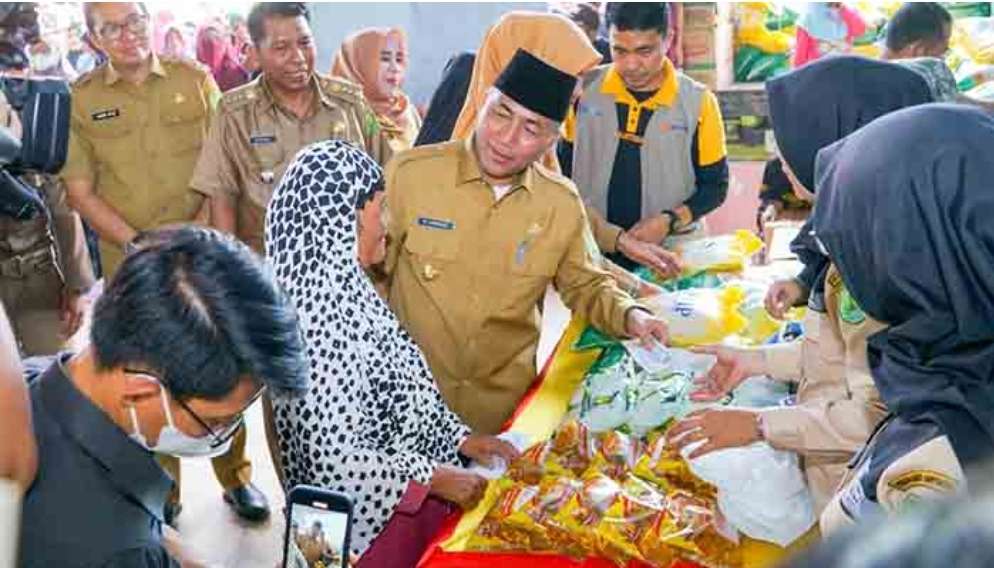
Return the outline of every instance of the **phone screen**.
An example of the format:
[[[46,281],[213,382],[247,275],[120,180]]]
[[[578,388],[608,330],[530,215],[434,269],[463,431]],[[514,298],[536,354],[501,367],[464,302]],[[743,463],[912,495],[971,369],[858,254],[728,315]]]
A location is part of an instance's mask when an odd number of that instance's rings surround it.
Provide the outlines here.
[[[286,562],[285,567],[290,568],[348,568],[348,554],[345,549],[349,518],[347,513],[314,507],[294,502],[291,506]]]

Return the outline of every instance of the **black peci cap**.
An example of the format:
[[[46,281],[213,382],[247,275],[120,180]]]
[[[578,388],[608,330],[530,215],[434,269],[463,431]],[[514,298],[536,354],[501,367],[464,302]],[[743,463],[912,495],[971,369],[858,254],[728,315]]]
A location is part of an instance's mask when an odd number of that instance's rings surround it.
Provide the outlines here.
[[[509,63],[497,79],[494,86],[505,95],[530,110],[557,122],[562,122],[567,115],[571,102],[573,93],[578,79],[546,63],[527,51],[519,48]]]

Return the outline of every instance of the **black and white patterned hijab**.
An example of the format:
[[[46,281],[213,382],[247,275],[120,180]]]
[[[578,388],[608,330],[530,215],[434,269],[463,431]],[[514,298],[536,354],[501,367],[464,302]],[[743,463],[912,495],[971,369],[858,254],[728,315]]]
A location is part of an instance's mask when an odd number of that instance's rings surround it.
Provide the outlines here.
[[[302,398],[274,401],[275,420],[287,489],[301,483],[350,494],[355,504],[351,551],[361,556],[388,521],[411,481],[427,485],[437,464],[458,464],[457,449],[470,431],[445,405],[420,349],[402,328],[386,303],[381,300],[359,263],[357,255],[357,205],[382,182],[382,170],[371,158],[350,143],[333,140],[310,145],[297,154],[271,199],[266,216],[267,255],[280,282],[297,308],[312,370],[311,390]]]

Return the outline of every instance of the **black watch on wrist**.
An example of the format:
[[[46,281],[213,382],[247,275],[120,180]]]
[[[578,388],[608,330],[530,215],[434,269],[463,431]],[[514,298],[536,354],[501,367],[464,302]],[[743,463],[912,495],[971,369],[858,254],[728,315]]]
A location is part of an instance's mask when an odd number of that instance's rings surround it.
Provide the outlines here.
[[[663,210],[662,215],[668,216],[670,220],[669,225],[669,233],[671,234],[675,233],[678,224],[680,220],[679,215],[675,212],[671,210]]]

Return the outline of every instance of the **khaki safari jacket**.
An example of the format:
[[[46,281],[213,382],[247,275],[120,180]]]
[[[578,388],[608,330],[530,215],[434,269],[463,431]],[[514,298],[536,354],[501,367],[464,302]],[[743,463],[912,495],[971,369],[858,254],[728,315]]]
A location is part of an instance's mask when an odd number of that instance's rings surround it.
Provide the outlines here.
[[[94,183],[96,191],[130,226],[140,231],[174,223],[191,222],[203,203],[203,197],[189,192],[189,182],[213,113],[221,94],[209,71],[198,63],[182,59],[160,58],[153,54],[151,74],[141,85],[135,85],[123,80],[110,64],[105,64],[80,78],[72,85],[72,104],[71,129],[67,161],[61,173],[63,180],[85,179]],[[112,276],[123,259],[123,247],[101,240],[100,249],[105,276]]]
[[[867,359],[867,338],[887,326],[864,314],[847,292],[840,276],[833,265],[828,273],[825,292],[826,314],[809,309],[805,325],[805,337],[802,341],[766,351],[767,365],[775,379],[799,379],[796,406],[763,410],[762,420],[764,436],[775,448],[799,452],[802,458],[805,475],[818,512],[824,509],[846,473],[848,462],[866,441],[887,412],[873,381]]]
[[[381,164],[390,156],[388,141],[382,136],[377,120],[363,98],[361,87],[344,80],[315,74],[312,81],[316,96],[314,112],[308,118],[300,119],[280,106],[268,86],[264,76],[224,94],[190,184],[196,195],[228,194],[236,200],[236,235],[260,254],[265,254],[263,245],[265,212],[272,195],[295,155],[307,145],[331,138],[349,141],[363,149]]]
[[[595,261],[596,248],[580,198],[572,182],[535,164],[528,166],[502,200],[496,201],[493,189],[483,179],[469,139],[423,147],[399,154],[387,168],[388,253],[385,264],[389,301],[404,326],[425,353],[446,402],[476,433],[498,433],[536,376],[535,359],[540,330],[538,309],[548,285],[553,283],[568,307],[608,334],[625,337],[626,313],[637,305]]]

